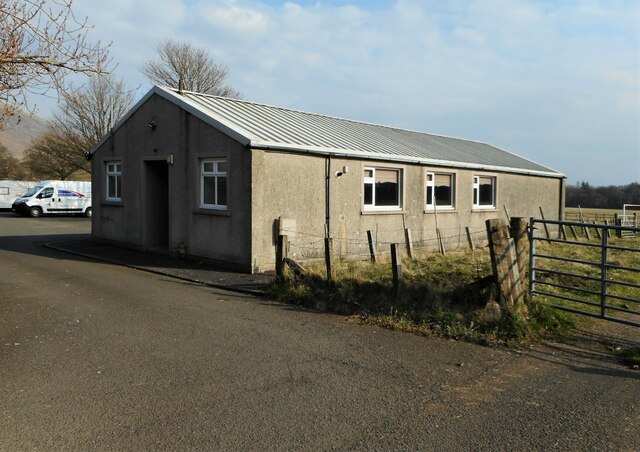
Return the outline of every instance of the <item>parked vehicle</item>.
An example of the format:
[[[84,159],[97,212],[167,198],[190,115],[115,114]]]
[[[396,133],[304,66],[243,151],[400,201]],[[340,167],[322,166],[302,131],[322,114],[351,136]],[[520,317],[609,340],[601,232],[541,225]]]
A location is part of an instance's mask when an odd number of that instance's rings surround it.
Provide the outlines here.
[[[91,182],[87,181],[72,181],[47,180],[39,182],[21,197],[15,200],[12,206],[12,210],[17,213],[34,217],[39,217],[46,214],[68,214],[72,213],[83,214],[88,217],[92,216],[91,193]]]
[[[18,198],[24,195],[30,189],[36,185],[36,182],[30,181],[6,180],[0,180],[0,209],[9,209],[12,207],[12,203]]]

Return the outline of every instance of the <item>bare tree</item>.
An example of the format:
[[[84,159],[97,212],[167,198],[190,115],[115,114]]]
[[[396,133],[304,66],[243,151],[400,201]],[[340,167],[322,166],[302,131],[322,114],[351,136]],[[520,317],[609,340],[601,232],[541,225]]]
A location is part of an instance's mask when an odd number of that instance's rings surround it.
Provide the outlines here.
[[[52,177],[65,179],[73,174],[75,178],[80,173],[90,174],[91,165],[85,158],[86,153],[103,137],[128,110],[133,102],[133,94],[126,90],[123,81],[115,81],[109,76],[92,78],[89,84],[82,89],[64,94],[59,110],[55,115],[46,132],[36,139],[25,152],[24,164],[36,176],[40,178]]]
[[[169,40],[164,40],[156,48],[158,55],[155,59],[147,60],[142,69],[143,74],[154,83],[177,88],[180,80],[184,81],[184,88],[190,91],[227,97],[239,98],[240,94],[237,90],[226,83],[228,69],[225,65],[216,64],[204,48],[195,47],[186,41],[182,43]]]
[[[131,91],[127,90],[123,81],[117,81],[111,76],[92,77],[89,83],[80,90],[67,92],[63,96],[59,110],[54,116],[52,123],[54,129],[62,131],[68,134],[76,134],[88,142],[92,148],[115,124],[129,109],[133,103],[133,95]]]
[[[50,129],[32,142],[25,152],[23,159],[23,164],[35,179],[59,179],[64,180],[78,173],[90,174],[90,164],[84,157],[84,153],[79,153],[78,149],[87,148],[91,144],[79,136]]]
[[[17,180],[26,178],[26,173],[23,167],[20,163],[19,159],[10,154],[8,150],[4,145],[0,144],[0,179],[15,179]]]
[[[107,74],[108,46],[102,47],[100,43],[92,44],[87,41],[87,33],[91,28],[86,19],[79,21],[73,13],[72,4],[73,0],[0,0],[0,90],[0,125],[8,118],[24,108],[29,109],[27,97],[28,93],[45,94],[54,88],[60,95],[67,87],[65,80],[70,73]]]

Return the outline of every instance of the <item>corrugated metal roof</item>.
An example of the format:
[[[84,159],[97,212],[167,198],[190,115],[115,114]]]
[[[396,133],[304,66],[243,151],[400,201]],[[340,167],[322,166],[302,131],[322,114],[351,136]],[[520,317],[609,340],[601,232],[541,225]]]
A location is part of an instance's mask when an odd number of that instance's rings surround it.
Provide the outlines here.
[[[255,148],[264,148],[303,152],[311,152],[371,159],[473,168],[564,177],[559,172],[514,154],[484,143],[338,118],[239,100],[195,93],[156,86],[134,107],[133,111],[151,95],[155,93],[177,104],[241,142]]]

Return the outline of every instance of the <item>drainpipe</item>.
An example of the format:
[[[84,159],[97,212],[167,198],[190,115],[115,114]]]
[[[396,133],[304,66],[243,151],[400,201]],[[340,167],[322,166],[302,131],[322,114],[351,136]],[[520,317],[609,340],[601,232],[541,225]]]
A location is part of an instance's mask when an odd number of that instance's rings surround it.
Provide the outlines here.
[[[325,160],[325,207],[325,220],[326,234],[329,235],[330,231],[330,191],[331,169],[331,157],[332,156],[328,155]]]

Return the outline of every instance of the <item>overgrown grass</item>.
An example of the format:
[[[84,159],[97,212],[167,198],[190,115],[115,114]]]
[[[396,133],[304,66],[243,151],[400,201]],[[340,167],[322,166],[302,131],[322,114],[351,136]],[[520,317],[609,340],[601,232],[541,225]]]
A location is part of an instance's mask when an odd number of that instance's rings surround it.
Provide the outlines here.
[[[404,259],[404,279],[397,288],[393,288],[391,267],[388,262],[371,263],[355,261],[336,263],[333,282],[327,282],[323,265],[311,265],[303,276],[288,275],[285,279],[271,285],[271,295],[278,300],[307,307],[356,317],[365,323],[427,335],[436,335],[482,343],[497,343],[511,345],[526,343],[540,337],[559,336],[575,325],[571,316],[538,303],[528,303],[528,316],[500,312],[496,303],[487,304],[493,290],[486,277],[491,274],[488,249],[450,254],[444,256],[437,254],[427,254],[415,259]]]

